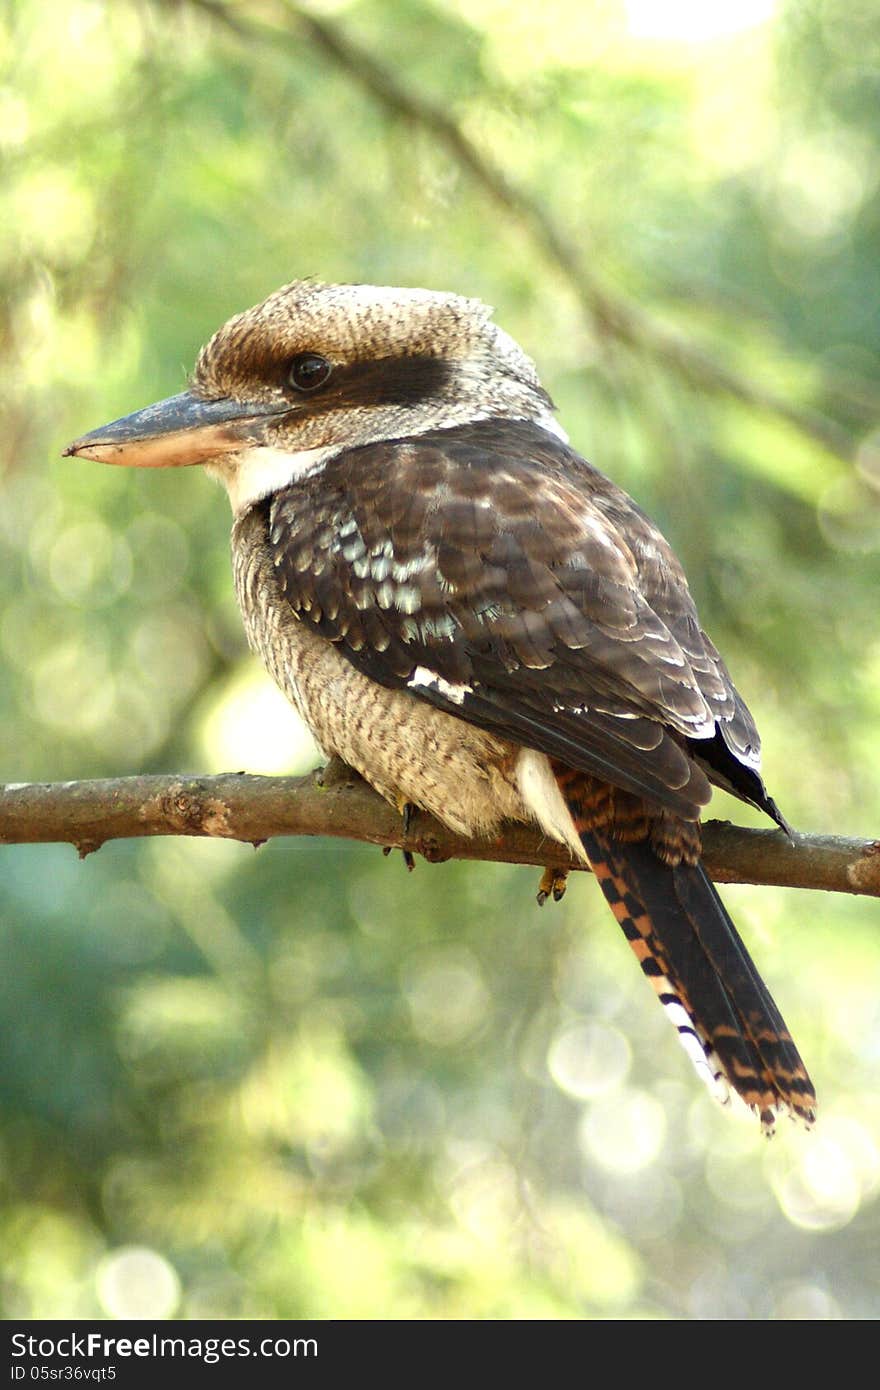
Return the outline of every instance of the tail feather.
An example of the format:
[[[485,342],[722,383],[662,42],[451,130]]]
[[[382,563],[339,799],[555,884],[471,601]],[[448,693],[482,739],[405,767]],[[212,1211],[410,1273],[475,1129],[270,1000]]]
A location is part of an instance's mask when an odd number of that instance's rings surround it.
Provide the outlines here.
[[[784,1112],[809,1124],[814,1120],[815,1096],[809,1077],[780,1014],[713,885],[700,864],[669,865],[660,860],[648,841],[622,842],[601,832],[579,829],[582,843],[606,898],[694,1064],[720,1100],[729,1102],[731,1089],[758,1115],[765,1132],[772,1132],[776,1115]]]
[[[713,883],[700,863],[692,867],[681,863],[672,870],[679,901],[715,970],[723,981],[774,1085],[788,1108],[809,1124],[815,1117],[816,1098],[809,1076],[775,1002],[757,970]]]

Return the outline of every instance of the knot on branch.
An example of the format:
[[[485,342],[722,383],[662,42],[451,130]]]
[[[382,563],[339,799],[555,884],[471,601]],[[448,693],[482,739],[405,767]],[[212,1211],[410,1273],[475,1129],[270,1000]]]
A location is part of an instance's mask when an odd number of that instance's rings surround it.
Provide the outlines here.
[[[437,864],[445,862],[452,856],[449,850],[443,848],[438,839],[429,830],[418,835],[410,848],[423,857],[427,863]]]
[[[157,813],[178,833],[188,835],[202,835],[214,837],[235,838],[230,825],[230,809],[224,800],[210,794],[198,783],[173,783],[167,791],[156,799],[153,807],[144,808],[151,814]]]
[[[880,841],[875,841],[864,844],[862,856],[849,866],[848,877],[855,890],[864,893],[880,893]]]

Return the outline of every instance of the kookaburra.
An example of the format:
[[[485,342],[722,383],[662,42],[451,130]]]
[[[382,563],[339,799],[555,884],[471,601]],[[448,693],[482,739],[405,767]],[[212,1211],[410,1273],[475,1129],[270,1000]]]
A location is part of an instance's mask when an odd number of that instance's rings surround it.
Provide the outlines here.
[[[722,1099],[736,1092],[770,1131],[778,1112],[812,1121],[815,1092],[785,1025],[700,860],[700,815],[713,781],[786,824],[763,786],[757,730],[720,657],[700,625],[681,565],[657,528],[627,495],[570,447],[531,361],[478,300],[433,291],[298,281],[228,321],[203,347],[188,390],[81,437],[66,454],[135,467],[202,464],[230,495],[235,586],[249,640],[328,755],[338,755],[395,805],[421,807],[464,836],[490,835],[505,819],[535,824],[592,868],[621,927],[695,1063]]]

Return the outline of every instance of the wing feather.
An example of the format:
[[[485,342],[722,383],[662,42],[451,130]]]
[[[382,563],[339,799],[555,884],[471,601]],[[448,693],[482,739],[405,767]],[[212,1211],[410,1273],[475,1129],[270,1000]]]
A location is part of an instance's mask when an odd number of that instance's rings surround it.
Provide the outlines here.
[[[737,793],[764,806],[766,798],[758,775],[758,733],[719,656],[702,630],[680,565],[660,532],[627,495],[555,437],[530,422],[491,420],[345,451],[318,473],[276,494],[269,509],[273,559],[284,594],[299,617],[334,642],[357,668],[385,686],[402,687],[462,718],[621,785],[687,817],[695,817],[711,793],[701,762],[711,771],[716,744],[721,773]]]

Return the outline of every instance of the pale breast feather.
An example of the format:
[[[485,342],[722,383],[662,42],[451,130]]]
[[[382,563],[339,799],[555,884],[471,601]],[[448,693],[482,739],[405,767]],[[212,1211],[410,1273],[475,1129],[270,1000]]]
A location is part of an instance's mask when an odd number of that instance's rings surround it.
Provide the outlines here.
[[[721,660],[702,631],[680,566],[660,533],[630,498],[560,440],[533,422],[490,420],[344,451],[315,474],[276,494],[269,504],[268,537],[282,593],[298,615],[338,647],[357,668],[385,686],[405,688],[455,715],[626,787],[681,814],[694,817],[709,798],[709,785],[693,754],[706,749],[710,777],[715,744],[726,780],[741,796],[766,804],[756,766],[757,732]]]

